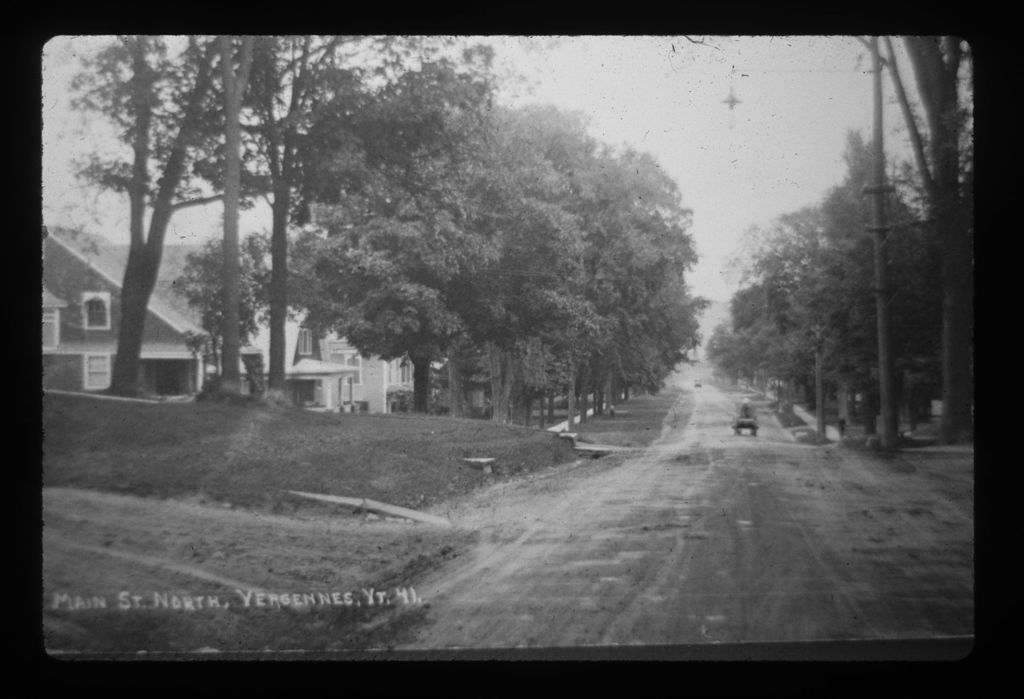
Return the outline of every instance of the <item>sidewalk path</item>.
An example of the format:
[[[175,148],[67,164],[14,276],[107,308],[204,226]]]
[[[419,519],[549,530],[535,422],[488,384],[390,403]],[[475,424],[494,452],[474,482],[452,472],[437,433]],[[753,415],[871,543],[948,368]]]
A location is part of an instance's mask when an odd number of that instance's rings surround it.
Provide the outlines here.
[[[547,428],[546,427],[547,431],[555,433],[566,431],[568,427],[568,420],[565,420],[551,427]],[[587,417],[593,416],[594,412],[593,407],[587,411]],[[574,423],[578,426],[578,416]]]
[[[793,409],[794,413],[806,422],[809,427],[816,430],[817,418],[799,405],[794,404]],[[841,441],[838,429],[836,427],[826,424],[826,437],[830,440],[837,441]]]

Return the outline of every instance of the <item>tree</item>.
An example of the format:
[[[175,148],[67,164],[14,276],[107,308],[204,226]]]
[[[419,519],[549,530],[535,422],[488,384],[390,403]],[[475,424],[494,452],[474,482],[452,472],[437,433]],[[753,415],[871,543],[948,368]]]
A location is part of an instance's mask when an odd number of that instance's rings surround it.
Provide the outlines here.
[[[285,385],[285,323],[289,313],[288,276],[289,225],[293,221],[308,222],[308,212],[295,197],[296,189],[302,184],[303,160],[317,149],[304,141],[308,125],[316,120],[318,108],[343,93],[355,94],[362,89],[360,70],[343,66],[340,54],[343,48],[359,41],[349,37],[279,36],[260,36],[255,41],[248,99],[255,120],[249,131],[262,166],[256,166],[252,177],[259,183],[257,189],[266,196],[272,211],[270,301],[269,318],[270,340],[268,382],[271,393],[283,393]]]
[[[309,232],[294,245],[296,287],[310,324],[339,331],[364,352],[391,358],[408,355],[414,364],[417,409],[425,410],[430,363],[446,358],[485,353],[490,375],[492,419],[525,421],[533,401],[551,391],[600,395],[613,379],[655,389],[698,339],[696,316],[704,302],[690,297],[683,274],[696,260],[687,231],[689,218],[674,184],[648,155],[599,151],[579,119],[550,108],[491,109],[489,77],[472,52],[463,61],[429,60],[371,94],[359,93],[325,106],[307,137],[319,150],[303,163],[325,235]]]
[[[684,276],[697,260],[689,233],[691,212],[681,206],[679,190],[651,156],[630,150],[615,155],[606,150],[592,164],[579,211],[585,236],[586,297],[593,302],[607,333],[600,345],[593,345],[588,372],[597,386],[603,385],[603,376],[611,371],[628,383],[652,391],[658,390],[665,378],[686,355],[686,351],[699,342],[697,318],[707,301],[691,297]]]
[[[240,261],[238,235],[238,212],[241,182],[241,122],[242,97],[246,90],[252,57],[253,37],[242,37],[236,60],[234,41],[230,36],[221,36],[219,42],[224,108],[225,156],[224,161],[224,206],[223,273],[224,277],[223,292],[224,316],[222,329],[223,345],[220,390],[229,393],[239,393],[241,348],[239,322]]]
[[[326,240],[310,234],[295,244],[302,282],[297,301],[309,311],[308,323],[337,330],[363,351],[389,359],[408,355],[414,366],[415,410],[428,410],[430,367],[463,332],[462,320],[446,304],[445,290],[450,281],[486,253],[467,235],[466,181],[474,170],[473,148],[482,115],[490,100],[491,86],[479,53],[469,50],[461,62],[445,57],[422,61],[415,69],[397,74],[374,94],[363,94],[360,103],[354,106],[351,95],[341,95],[323,108],[319,122],[311,125],[308,142],[317,144],[318,154],[305,160],[305,196],[321,203],[319,222],[328,232]]]
[[[475,342],[486,345],[493,357],[495,421],[528,414],[530,402],[547,390],[578,392],[585,403],[589,394],[597,396],[599,412],[609,383],[642,385],[654,390],[684,355],[679,348],[692,346],[700,303],[689,298],[682,274],[696,260],[687,234],[688,213],[680,207],[675,185],[648,156],[630,151],[617,155],[599,147],[578,117],[546,106],[494,113],[494,136],[487,141],[489,160],[476,187],[478,217],[472,228],[493,243],[496,252],[477,277],[464,280],[453,296]],[[549,377],[547,386],[537,385],[541,374]]]
[[[133,395],[139,392],[140,356],[148,304],[158,276],[166,230],[174,212],[182,207],[206,203],[184,178],[202,135],[202,123],[209,112],[210,90],[216,43],[208,39],[190,36],[179,53],[171,57],[166,41],[160,37],[121,37],[84,63],[84,69],[73,82],[77,108],[101,114],[115,123],[122,141],[131,148],[131,158],[106,160],[94,155],[78,172],[88,182],[127,195],[130,207],[130,245],[121,292],[121,308],[117,350],[110,391],[115,394]],[[151,210],[148,232],[145,225],[147,208]],[[160,175],[154,179],[153,169],[158,167]]]
[[[970,82],[973,68],[969,49],[960,38],[952,37],[905,37],[904,42],[913,68],[928,131],[926,149],[899,79],[892,47],[888,44],[890,69],[910,129],[921,180],[926,196],[928,218],[942,252],[942,388],[943,410],[940,427],[940,438],[946,444],[970,439],[973,431],[973,396],[971,356],[973,341],[973,152],[971,144]]]
[[[810,393],[813,352],[821,348],[825,381],[861,392],[867,399],[865,430],[873,432],[878,399],[878,354],[876,312],[873,284],[873,250],[870,237],[863,232],[867,213],[863,191],[870,178],[871,155],[860,134],[849,134],[845,156],[848,170],[844,182],[830,190],[819,205],[781,216],[768,227],[751,231],[745,286],[732,298],[733,333],[717,332],[711,354],[729,373],[757,378],[762,386],[771,378],[802,386]],[[896,230],[888,242],[893,289],[887,303],[896,329],[891,342],[896,366],[901,370],[905,404],[914,399],[909,388],[914,382],[925,386],[927,377],[939,325],[939,313],[935,303],[938,280],[935,249],[898,189],[887,202]]]
[[[209,241],[200,251],[188,255],[185,270],[176,282],[190,306],[199,313],[201,326],[205,332],[208,345],[218,367],[222,367],[221,354],[225,325],[224,306],[223,239]],[[269,243],[265,236],[249,235],[243,240],[240,267],[239,306],[237,313],[240,343],[245,345],[257,333],[259,324],[265,319],[268,305],[268,286],[269,272],[266,261],[268,256]],[[197,339],[196,346],[201,346]]]
[[[582,234],[569,205],[572,196],[569,172],[594,148],[577,121],[550,109],[494,110],[489,125],[488,137],[481,146],[482,165],[469,185],[471,219],[470,228],[482,254],[477,265],[453,280],[448,298],[466,325],[468,340],[487,351],[491,373],[492,420],[501,423],[510,421],[514,414],[525,415],[526,404],[546,388],[538,385],[540,375],[548,376],[552,345],[559,345],[559,351],[582,356],[583,343],[577,333],[589,325],[591,307],[576,301],[581,273]]]

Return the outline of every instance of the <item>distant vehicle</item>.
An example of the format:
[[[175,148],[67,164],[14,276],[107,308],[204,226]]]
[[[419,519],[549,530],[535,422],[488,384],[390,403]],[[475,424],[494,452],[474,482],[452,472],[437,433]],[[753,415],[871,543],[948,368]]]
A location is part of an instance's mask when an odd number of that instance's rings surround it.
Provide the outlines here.
[[[699,388],[703,385],[702,384],[700,380],[695,380],[694,382],[694,386],[695,388]]]
[[[748,401],[744,401],[739,407],[737,414],[732,425],[735,435],[740,435],[742,430],[746,429],[750,431],[751,435],[756,437],[758,425],[753,408]]]

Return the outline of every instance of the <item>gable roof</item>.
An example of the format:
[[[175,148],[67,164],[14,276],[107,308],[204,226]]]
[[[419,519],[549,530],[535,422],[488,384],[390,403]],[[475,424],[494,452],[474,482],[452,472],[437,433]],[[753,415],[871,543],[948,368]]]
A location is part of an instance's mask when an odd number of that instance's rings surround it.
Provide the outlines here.
[[[68,303],[64,301],[56,296],[44,286],[42,290],[42,308],[62,308],[67,307]]]
[[[188,254],[199,250],[201,246],[187,245],[165,245],[156,284],[147,309],[178,332],[202,332],[197,315],[188,304],[186,299],[176,291],[174,283],[183,270]],[[93,269],[120,290],[127,262],[129,246],[116,244],[93,234],[61,228],[47,228],[48,236]]]
[[[305,313],[298,312],[285,321],[285,341],[286,375],[309,374],[318,374],[355,373],[359,371],[353,367],[339,364],[309,356],[300,356],[296,353],[299,333],[305,319]],[[269,328],[266,323],[261,323],[248,351],[262,353],[265,366],[269,366]],[[342,342],[357,351],[355,347],[351,347],[345,338],[334,332],[329,332],[322,336],[314,339],[315,342]]]
[[[285,349],[286,373],[294,366],[299,332],[302,323],[301,319],[289,318],[285,322]],[[249,351],[259,351],[263,356],[265,366],[269,366],[270,346],[270,332],[268,324],[264,322],[259,324],[255,335],[252,339]]]

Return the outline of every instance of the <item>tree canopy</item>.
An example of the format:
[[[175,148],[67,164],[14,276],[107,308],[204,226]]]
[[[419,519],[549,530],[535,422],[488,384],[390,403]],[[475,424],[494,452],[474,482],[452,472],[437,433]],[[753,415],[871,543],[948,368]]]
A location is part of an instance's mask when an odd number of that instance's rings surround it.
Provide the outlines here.
[[[489,357],[493,415],[503,422],[542,394],[581,383],[584,394],[612,379],[653,391],[698,340],[696,316],[704,302],[691,298],[683,275],[697,260],[687,231],[689,216],[672,181],[651,157],[630,151],[615,154],[589,137],[579,117],[546,107],[515,110],[493,107],[486,75],[443,62],[427,66],[384,89],[370,109],[337,113],[342,129],[329,120],[322,126],[335,135],[334,148],[320,151],[326,174],[317,193],[319,220],[327,234],[311,233],[299,242],[296,254],[302,278],[300,296],[312,323],[336,329],[364,351],[388,358],[408,355],[427,377],[430,362],[444,360],[454,347],[476,347]],[[425,407],[425,393],[417,391],[417,406]]]
[[[770,379],[796,386],[809,386],[812,379],[814,346],[821,341],[826,357],[825,376],[834,385],[844,384],[873,400],[877,392],[877,330],[873,280],[873,246],[864,226],[868,216],[862,192],[869,179],[870,156],[861,135],[850,133],[845,154],[848,172],[843,182],[829,191],[819,204],[780,217],[769,226],[751,231],[744,286],[734,295],[731,304],[733,327],[717,328],[709,347],[709,357],[734,378],[745,377],[766,386]],[[940,281],[934,239],[927,235],[903,193],[895,192],[889,197],[888,208],[896,224],[889,240],[890,275],[894,282],[889,304],[894,328],[893,346],[904,400],[910,399],[911,383],[931,388],[941,380],[937,370],[941,316],[939,307]]]

